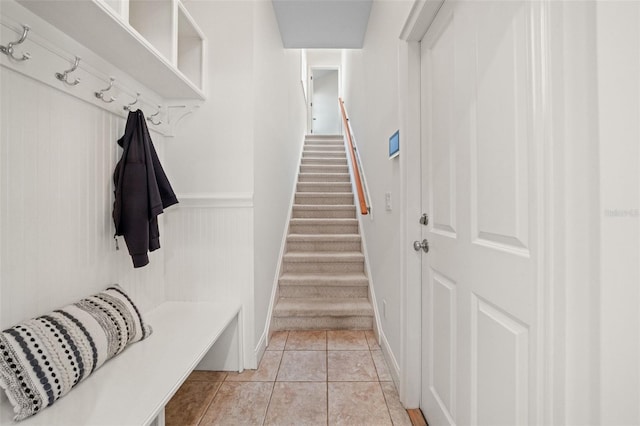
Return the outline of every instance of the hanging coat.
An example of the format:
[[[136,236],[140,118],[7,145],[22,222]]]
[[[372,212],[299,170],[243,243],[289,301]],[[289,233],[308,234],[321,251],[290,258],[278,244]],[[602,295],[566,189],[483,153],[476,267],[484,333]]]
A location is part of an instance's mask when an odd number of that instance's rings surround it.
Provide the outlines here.
[[[116,236],[123,235],[135,268],[149,264],[148,252],[160,248],[159,233],[157,216],[162,213],[163,209],[179,202],[178,201],[160,163],[148,131],[144,114],[139,110],[129,112],[123,137],[118,140],[118,144],[123,148],[123,154],[114,171],[115,196],[113,214]]]

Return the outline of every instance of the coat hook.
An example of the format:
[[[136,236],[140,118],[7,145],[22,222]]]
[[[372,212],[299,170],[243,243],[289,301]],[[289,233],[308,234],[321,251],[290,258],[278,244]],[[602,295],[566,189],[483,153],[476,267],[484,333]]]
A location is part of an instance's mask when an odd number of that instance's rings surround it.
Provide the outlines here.
[[[159,125],[163,122],[161,120],[155,121],[154,122],[154,117],[158,116],[160,113],[161,109],[161,105],[158,105],[158,109],[157,112],[147,118],[147,120],[151,122],[154,125]]]
[[[106,88],[94,93],[96,97],[106,103],[110,103],[116,100],[117,99],[111,96],[109,100],[105,100],[104,97],[105,92],[111,90],[115,81],[115,78],[111,77],[110,78],[109,86]]]
[[[14,56],[14,46],[22,43],[26,40],[28,32],[31,28],[29,26],[23,25],[23,32],[19,40],[13,42],[9,42],[6,46],[0,46],[0,52],[5,54],[11,58],[16,61],[24,61],[30,59],[30,53],[24,52],[21,58]]]
[[[134,101],[124,106],[123,109],[127,111],[131,111],[133,106],[139,101],[140,93],[138,92],[136,92],[136,96]]]
[[[67,75],[73,72],[78,68],[81,58],[77,56],[76,56],[72,67],[62,73],[55,73],[56,78],[61,81],[70,86],[74,86],[80,83],[80,78],[75,78],[75,80],[70,82]]]

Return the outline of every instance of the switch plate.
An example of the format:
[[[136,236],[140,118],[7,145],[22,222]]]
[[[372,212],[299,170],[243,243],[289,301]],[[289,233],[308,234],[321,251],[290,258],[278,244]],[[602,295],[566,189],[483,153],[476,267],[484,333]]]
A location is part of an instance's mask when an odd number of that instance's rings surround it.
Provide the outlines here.
[[[391,194],[390,192],[386,192],[385,195],[385,203],[386,211],[392,211],[392,201]]]

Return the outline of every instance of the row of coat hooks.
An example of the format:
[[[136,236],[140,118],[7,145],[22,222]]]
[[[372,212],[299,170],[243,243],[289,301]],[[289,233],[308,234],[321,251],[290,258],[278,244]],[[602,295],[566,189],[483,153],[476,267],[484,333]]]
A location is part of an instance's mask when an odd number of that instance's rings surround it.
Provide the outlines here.
[[[5,46],[0,45],[0,52],[6,55],[11,59],[18,62],[25,61],[31,59],[31,55],[27,52],[22,53],[22,56],[16,56],[14,47],[21,44],[27,39],[30,27],[26,25],[22,25],[23,28],[22,33],[18,40],[9,43]],[[55,77],[68,86],[76,86],[82,82],[80,78],[71,76],[79,67],[81,59],[79,56],[75,56],[74,62],[70,68],[62,72],[56,72]],[[94,92],[95,97],[106,103],[112,103],[118,99],[110,95],[108,92],[113,89],[116,79],[113,77],[109,77],[109,82],[107,87]],[[159,118],[162,106],[158,104],[156,112],[146,119],[154,125],[159,125],[163,123]],[[136,104],[140,101],[141,93],[136,91],[135,99],[130,103],[123,106],[124,111],[132,111],[136,109]],[[180,104],[173,107],[185,107]]]
[[[109,95],[108,100],[104,95],[112,89],[115,82],[115,78],[110,77],[109,85],[105,89],[101,89],[94,93],[96,97],[106,103],[110,103],[115,101],[118,99]],[[163,122],[156,118],[160,113],[162,106],[158,104],[157,111],[146,119],[155,125],[159,125]],[[122,107],[126,111],[132,111],[136,109],[135,106],[139,101],[141,96],[140,92],[136,92],[136,95],[134,101]],[[78,78],[72,83],[68,83],[66,80],[66,76],[60,75],[62,77],[58,77],[59,73],[55,75],[56,77],[68,84],[77,84]],[[74,66],[77,68],[76,64],[79,62],[80,58],[76,56],[76,60]]]

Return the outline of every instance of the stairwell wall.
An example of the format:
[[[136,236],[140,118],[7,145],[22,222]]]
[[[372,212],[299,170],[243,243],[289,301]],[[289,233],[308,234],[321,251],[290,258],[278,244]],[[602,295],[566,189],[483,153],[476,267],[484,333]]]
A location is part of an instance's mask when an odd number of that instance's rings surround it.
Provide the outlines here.
[[[344,98],[358,146],[369,189],[373,215],[363,220],[363,233],[367,242],[368,259],[372,275],[371,280],[376,297],[377,308],[380,315],[382,342],[397,380],[400,367],[398,362],[401,358],[401,291],[400,232],[401,214],[400,207],[401,177],[398,159],[388,160],[388,139],[400,126],[398,76],[399,35],[412,4],[408,1],[377,1],[373,4],[364,44],[362,50],[344,50],[342,55]],[[390,193],[392,206],[389,212],[385,207],[385,193]]]
[[[255,335],[256,354],[260,357],[266,343],[269,305],[276,277],[285,227],[288,222],[293,190],[297,175],[297,167],[305,134],[305,102],[302,88],[299,82],[301,50],[283,48],[274,12],[271,3],[258,1],[254,9],[254,96],[253,111],[254,118],[254,275]]]
[[[197,19],[208,40],[208,98],[196,112],[184,118],[175,137],[167,146],[167,169],[171,174],[176,192],[184,201],[176,211],[167,217],[168,248],[166,266],[167,296],[175,300],[213,300],[228,297],[239,298],[243,303],[244,368],[256,368],[260,355],[260,342],[264,342],[263,332],[284,228],[288,215],[290,197],[304,131],[304,102],[299,80],[301,53],[296,50],[286,51],[282,46],[271,3],[260,1],[216,1],[212,2],[187,2],[186,6]],[[216,368],[215,360],[220,354],[211,354],[207,367]],[[229,348],[213,348],[215,353]]]

